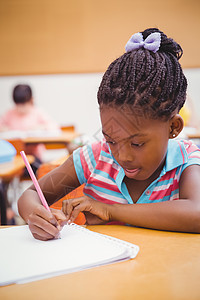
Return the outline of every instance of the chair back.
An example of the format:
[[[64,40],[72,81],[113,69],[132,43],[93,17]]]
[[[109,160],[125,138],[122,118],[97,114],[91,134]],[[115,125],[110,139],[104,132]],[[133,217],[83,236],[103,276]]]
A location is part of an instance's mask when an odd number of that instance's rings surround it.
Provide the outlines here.
[[[21,154],[19,153],[25,149],[25,145],[23,141],[20,139],[7,139],[7,141],[13,145],[17,152],[17,154]]]

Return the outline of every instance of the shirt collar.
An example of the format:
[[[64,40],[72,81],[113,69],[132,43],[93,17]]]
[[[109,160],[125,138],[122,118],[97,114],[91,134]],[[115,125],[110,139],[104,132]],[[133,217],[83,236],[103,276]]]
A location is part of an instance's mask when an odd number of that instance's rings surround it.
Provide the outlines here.
[[[171,140],[171,138],[168,142],[168,145],[166,157],[166,162],[161,173],[161,175],[164,175],[165,173],[182,165],[188,161],[187,153],[183,143],[181,140]]]

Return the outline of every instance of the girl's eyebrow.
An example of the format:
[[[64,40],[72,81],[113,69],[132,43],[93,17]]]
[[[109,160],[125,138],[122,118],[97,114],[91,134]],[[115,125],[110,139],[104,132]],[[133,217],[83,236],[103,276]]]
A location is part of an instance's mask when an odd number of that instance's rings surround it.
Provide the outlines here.
[[[148,135],[146,134],[138,133],[133,135],[132,135],[126,138],[127,139],[133,138],[134,137],[139,137],[137,136],[141,137],[139,136],[144,137]],[[112,137],[111,137],[102,130],[103,135],[104,135],[112,139]]]

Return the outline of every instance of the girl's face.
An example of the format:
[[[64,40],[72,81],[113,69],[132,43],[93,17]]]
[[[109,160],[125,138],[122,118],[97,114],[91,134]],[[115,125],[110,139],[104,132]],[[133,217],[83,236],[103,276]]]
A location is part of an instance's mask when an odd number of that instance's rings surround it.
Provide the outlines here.
[[[133,109],[128,106],[119,107],[115,106],[111,107],[107,105],[102,105],[100,112],[103,133],[106,140],[114,157],[124,170],[126,176],[131,179],[140,180],[146,180],[153,176],[158,175],[163,167],[165,160],[170,132],[170,121],[153,120],[143,113],[141,109]]]

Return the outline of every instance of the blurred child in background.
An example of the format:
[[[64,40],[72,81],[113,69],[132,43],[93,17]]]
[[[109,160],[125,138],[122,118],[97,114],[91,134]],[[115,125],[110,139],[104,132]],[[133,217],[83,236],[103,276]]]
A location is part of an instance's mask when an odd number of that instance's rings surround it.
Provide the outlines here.
[[[15,130],[22,131],[45,130],[58,130],[59,126],[44,112],[42,111],[34,105],[34,100],[32,94],[32,90],[30,86],[24,84],[20,84],[15,86],[13,92],[13,99],[15,106],[11,109],[6,112],[0,119],[0,131],[11,131]],[[36,161],[32,165],[35,173],[37,169],[42,162],[45,149],[45,146],[42,144],[37,144],[35,145],[30,145],[26,146],[25,152],[34,156]]]

